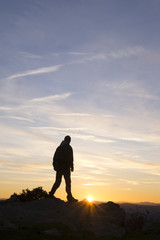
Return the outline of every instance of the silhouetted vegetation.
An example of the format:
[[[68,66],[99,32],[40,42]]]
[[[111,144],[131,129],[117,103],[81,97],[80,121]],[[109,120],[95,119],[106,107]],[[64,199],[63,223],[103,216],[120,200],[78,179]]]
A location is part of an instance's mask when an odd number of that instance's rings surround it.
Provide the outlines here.
[[[44,191],[42,187],[39,187],[35,188],[33,190],[29,190],[28,187],[26,190],[22,190],[22,193],[18,194],[14,193],[11,197],[12,199],[16,198],[21,201],[26,202],[26,201],[39,200],[45,198],[49,197],[48,196],[48,194],[45,190]]]

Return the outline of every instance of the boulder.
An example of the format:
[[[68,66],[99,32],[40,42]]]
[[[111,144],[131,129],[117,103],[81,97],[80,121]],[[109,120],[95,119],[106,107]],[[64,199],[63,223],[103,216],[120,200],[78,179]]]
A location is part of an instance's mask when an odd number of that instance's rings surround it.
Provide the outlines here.
[[[123,227],[125,224],[125,211],[117,204],[113,202],[109,201],[110,202],[100,204],[100,206],[103,210],[102,214],[105,216],[106,221],[110,222],[110,223],[118,225]]]

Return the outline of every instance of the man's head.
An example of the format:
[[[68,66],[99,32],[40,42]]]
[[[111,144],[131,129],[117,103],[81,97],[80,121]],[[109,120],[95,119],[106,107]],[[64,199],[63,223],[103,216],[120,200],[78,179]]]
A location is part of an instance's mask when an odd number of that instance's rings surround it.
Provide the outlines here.
[[[71,138],[68,134],[66,137],[65,135],[64,141],[68,143],[69,143],[71,142]]]

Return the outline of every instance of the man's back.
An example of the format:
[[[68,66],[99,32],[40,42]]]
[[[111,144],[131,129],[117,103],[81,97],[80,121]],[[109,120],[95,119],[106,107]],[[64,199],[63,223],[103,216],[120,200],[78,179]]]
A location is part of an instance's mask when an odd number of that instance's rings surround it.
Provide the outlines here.
[[[64,141],[60,144],[60,146],[56,149],[53,159],[53,164],[55,171],[63,170],[67,170],[68,169],[73,168],[73,152],[72,148],[69,144]]]

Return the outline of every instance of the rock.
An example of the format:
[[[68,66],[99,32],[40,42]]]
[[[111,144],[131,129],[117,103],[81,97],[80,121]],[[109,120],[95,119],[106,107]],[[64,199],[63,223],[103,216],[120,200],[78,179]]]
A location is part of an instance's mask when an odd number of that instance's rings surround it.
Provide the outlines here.
[[[50,229],[43,232],[50,235],[57,237],[62,235],[61,234],[56,228],[52,228],[54,229]]]
[[[78,235],[84,232],[87,232],[98,237],[109,236],[119,237],[123,237],[125,233],[123,226],[123,221],[124,213],[118,205],[111,202],[103,204],[98,205],[94,204],[88,204],[84,202],[79,202],[75,204],[69,204],[61,200],[47,199],[36,200],[32,201],[22,202],[16,201],[16,195],[12,195],[11,200],[4,205],[0,205],[0,218],[7,222],[6,226],[9,228],[15,228],[14,224],[18,226],[20,222],[26,223],[30,222],[31,224],[54,223],[61,223],[65,228],[65,226],[69,229],[68,234],[80,236]],[[48,229],[44,230],[44,233],[52,235],[56,237],[64,235],[64,231],[54,227],[53,229]]]
[[[9,220],[6,220],[5,222],[4,220],[3,227],[12,229],[17,230],[18,229],[18,225],[17,227],[16,224]]]
[[[135,212],[131,214],[130,215],[127,222],[126,223],[126,228],[127,232],[131,232],[130,233],[134,232],[138,232],[142,231],[142,229],[146,221],[146,217],[147,218],[145,214],[137,212]]]
[[[102,213],[105,215],[106,221],[110,221],[109,222],[123,227],[125,224],[125,211],[117,204],[113,202],[109,201],[110,202],[100,204],[100,207],[104,210],[106,210]]]
[[[108,222],[107,223],[103,222],[99,222],[98,224],[98,221],[96,225],[92,225],[88,226],[85,224],[81,230],[82,231],[86,231],[92,233],[97,237],[99,237],[112,236],[117,238],[121,238],[125,236],[125,228],[122,227],[114,224],[112,224]]]

